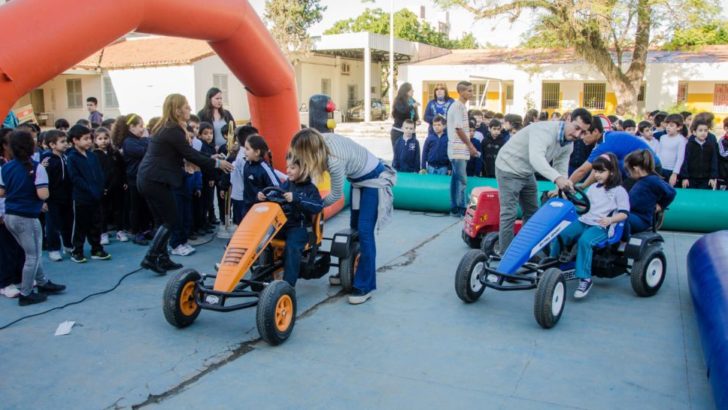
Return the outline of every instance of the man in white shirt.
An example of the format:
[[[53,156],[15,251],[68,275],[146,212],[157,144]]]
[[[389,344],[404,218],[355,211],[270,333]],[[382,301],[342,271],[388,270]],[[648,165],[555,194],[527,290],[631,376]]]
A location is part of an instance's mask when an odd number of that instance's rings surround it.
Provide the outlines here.
[[[451,104],[447,112],[447,126],[448,144],[447,153],[452,165],[452,176],[450,188],[451,208],[451,214],[460,217],[465,215],[465,192],[467,185],[467,176],[466,171],[467,163],[471,156],[477,157],[481,155],[470,141],[467,109],[465,105],[472,95],[473,91],[472,83],[466,81],[462,81],[457,84],[459,99]]]
[[[500,150],[495,162],[496,176],[499,191],[500,213],[499,240],[501,255],[507,249],[514,237],[513,231],[519,204],[522,210],[524,224],[538,209],[538,190],[535,176],[536,172],[553,182],[562,190],[573,190],[573,184],[568,177],[568,165],[573,146],[572,142],[583,137],[589,131],[592,121],[592,115],[585,109],[579,108],[571,112],[571,121],[545,121],[533,123],[517,132]]]

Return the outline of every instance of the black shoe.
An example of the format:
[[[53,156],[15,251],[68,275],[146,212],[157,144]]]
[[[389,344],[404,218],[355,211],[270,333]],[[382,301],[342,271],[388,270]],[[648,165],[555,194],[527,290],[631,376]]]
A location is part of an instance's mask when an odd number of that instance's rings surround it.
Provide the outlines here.
[[[73,262],[78,263],[85,263],[88,261],[82,253],[73,253],[70,258]]]
[[[107,260],[111,259],[111,255],[106,252],[103,250],[98,250],[100,251],[92,252],[91,257],[91,259],[98,260]]]
[[[19,306],[25,306],[34,304],[41,303],[47,300],[47,296],[45,294],[37,293],[32,293],[27,296],[19,295],[19,303],[18,301]]]
[[[169,271],[181,269],[183,266],[182,264],[176,263],[170,259],[169,255],[161,255],[159,258],[159,265],[165,269],[165,270]]]
[[[166,269],[161,265],[159,257],[154,257],[146,256],[141,263],[140,266],[145,269],[151,270],[161,275],[166,274]]]
[[[149,245],[149,241],[145,239],[145,238],[143,234],[137,234],[132,238],[132,242],[135,244],[143,246],[147,246]]]
[[[143,235],[144,239],[148,240],[152,240],[154,236],[154,232],[152,231],[147,231],[143,233]]]
[[[37,286],[38,291],[47,294],[53,294],[61,292],[65,290],[67,286],[59,284],[56,284],[48,280],[45,284]]]
[[[196,240],[199,238],[193,233],[191,234],[189,234],[187,238],[190,240]]]

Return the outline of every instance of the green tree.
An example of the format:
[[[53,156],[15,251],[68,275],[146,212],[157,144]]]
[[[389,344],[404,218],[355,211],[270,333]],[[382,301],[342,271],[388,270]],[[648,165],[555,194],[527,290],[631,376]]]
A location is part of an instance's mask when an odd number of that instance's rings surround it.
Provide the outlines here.
[[[265,18],[269,25],[270,32],[289,61],[294,65],[309,54],[312,47],[312,42],[308,32],[309,28],[322,20],[326,7],[321,5],[319,0],[267,0],[265,4]]]
[[[533,10],[538,17],[538,21],[524,45],[535,47],[573,47],[576,53],[588,63],[601,72],[615,92],[618,103],[616,110],[620,115],[637,113],[637,96],[645,74],[647,54],[650,45],[664,40],[683,25],[699,21],[709,21],[716,8],[716,0],[594,0],[588,1],[553,0],[436,0],[445,7],[460,7],[470,12],[478,19],[487,19],[506,15],[513,21],[519,18],[523,10]]]
[[[707,45],[728,44],[728,22],[719,22],[715,21],[704,25],[676,30],[670,41],[666,43],[665,48],[669,50],[685,49]]]

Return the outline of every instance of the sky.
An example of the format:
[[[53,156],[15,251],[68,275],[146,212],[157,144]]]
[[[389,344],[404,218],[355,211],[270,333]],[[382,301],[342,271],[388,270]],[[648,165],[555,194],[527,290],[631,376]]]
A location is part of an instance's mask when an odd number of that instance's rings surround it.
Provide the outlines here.
[[[480,44],[490,43],[496,45],[508,47],[515,47],[520,43],[521,35],[527,31],[533,20],[529,12],[525,12],[518,21],[512,24],[504,18],[500,18],[492,20],[481,20],[475,21],[470,13],[461,9],[454,8],[450,10],[451,38],[459,38],[463,32],[472,31]],[[363,2],[359,0],[321,0],[322,5],[327,6],[322,22],[312,27],[310,35],[315,36],[321,34],[327,29],[334,25],[337,21],[358,16],[367,8],[381,8],[386,11],[390,9],[391,0],[376,0],[369,2]],[[439,19],[444,22],[444,11],[436,6],[433,1],[421,0],[395,0],[395,6],[396,10],[407,8],[419,15],[420,6],[426,6],[426,19],[432,24]],[[255,8],[259,15],[263,16],[265,0],[250,0],[251,5]]]

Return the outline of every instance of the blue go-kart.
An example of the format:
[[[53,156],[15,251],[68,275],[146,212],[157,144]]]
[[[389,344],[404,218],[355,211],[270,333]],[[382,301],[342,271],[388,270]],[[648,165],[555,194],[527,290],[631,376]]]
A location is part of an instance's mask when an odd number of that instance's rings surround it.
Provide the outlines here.
[[[563,312],[566,301],[566,281],[575,279],[574,261],[576,256],[576,243],[571,247],[562,247],[562,253],[557,257],[540,257],[544,248],[557,239],[559,234],[582,214],[588,212],[590,206],[588,197],[578,188],[574,193],[564,192],[544,203],[519,232],[501,257],[494,253],[487,254],[481,249],[470,250],[461,260],[457,268],[455,279],[455,289],[459,298],[466,303],[472,303],[478,300],[486,288],[507,291],[536,289],[534,308],[535,319],[542,328],[551,328],[557,324]],[[609,238],[595,246],[592,262],[592,276],[612,278],[626,274],[630,276],[633,289],[638,296],[651,296],[657,293],[665,279],[666,259],[662,247],[664,241],[654,225],[652,230],[638,233],[628,238],[623,238],[625,226],[623,221],[609,227]]]

